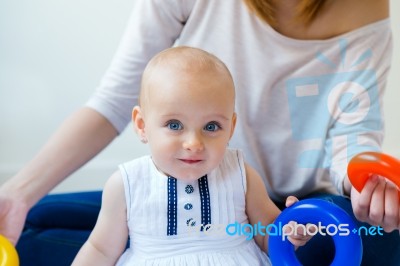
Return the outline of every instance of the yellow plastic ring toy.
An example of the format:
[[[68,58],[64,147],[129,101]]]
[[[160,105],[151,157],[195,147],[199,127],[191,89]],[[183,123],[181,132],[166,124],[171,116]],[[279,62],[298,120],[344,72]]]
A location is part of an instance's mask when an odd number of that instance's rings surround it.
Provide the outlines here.
[[[0,266],[19,266],[19,258],[15,248],[11,242],[6,238],[4,236],[0,235]]]

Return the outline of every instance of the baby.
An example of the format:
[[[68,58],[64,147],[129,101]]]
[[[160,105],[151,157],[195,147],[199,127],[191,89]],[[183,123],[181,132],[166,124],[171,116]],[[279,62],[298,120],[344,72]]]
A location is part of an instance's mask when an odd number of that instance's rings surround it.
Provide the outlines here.
[[[151,154],[121,165],[118,171],[111,176],[104,188],[102,207],[94,230],[74,261],[73,265],[249,265],[270,265],[267,254],[268,246],[268,232],[249,235],[249,231],[229,230],[236,227],[247,228],[260,223],[265,226],[273,223],[280,211],[269,198],[262,180],[258,173],[245,163],[241,151],[227,148],[234,131],[236,121],[235,106],[235,92],[233,80],[227,67],[216,57],[199,49],[187,47],[178,47],[168,49],[156,55],[148,64],[143,74],[139,105],[134,107],[132,114],[133,124],[142,142],[150,146]],[[304,245],[310,236],[296,232],[288,239],[296,246]],[[296,201],[295,197],[288,197],[287,206]],[[129,249],[125,247],[129,236],[130,242]]]

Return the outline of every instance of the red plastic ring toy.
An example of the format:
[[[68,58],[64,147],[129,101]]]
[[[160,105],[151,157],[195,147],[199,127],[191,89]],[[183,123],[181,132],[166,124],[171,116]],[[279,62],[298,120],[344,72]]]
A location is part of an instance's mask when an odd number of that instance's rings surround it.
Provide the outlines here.
[[[383,153],[375,152],[365,152],[358,154],[351,159],[348,165],[347,173],[350,181],[354,187],[359,193],[362,190],[371,174],[376,174],[386,178],[390,180],[400,188],[400,161],[393,157]]]

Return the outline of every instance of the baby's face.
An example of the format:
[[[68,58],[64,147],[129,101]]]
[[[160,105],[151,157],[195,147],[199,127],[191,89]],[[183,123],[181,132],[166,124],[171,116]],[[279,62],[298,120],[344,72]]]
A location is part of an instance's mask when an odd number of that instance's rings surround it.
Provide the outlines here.
[[[144,132],[150,146],[153,160],[159,170],[168,175],[180,179],[191,181],[201,177],[215,168],[223,158],[226,148],[233,131],[236,119],[234,111],[234,88],[231,80],[220,73],[210,70],[194,73],[175,73],[170,69],[158,74],[156,79],[149,86],[147,94],[143,100],[142,108],[144,121]]]

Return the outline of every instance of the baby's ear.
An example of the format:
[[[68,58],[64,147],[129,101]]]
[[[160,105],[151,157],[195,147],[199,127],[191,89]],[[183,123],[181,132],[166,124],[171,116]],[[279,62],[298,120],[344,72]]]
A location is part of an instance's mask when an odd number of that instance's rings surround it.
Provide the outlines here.
[[[132,121],[136,132],[139,136],[141,141],[146,144],[147,140],[145,132],[145,123],[142,110],[141,110],[140,106],[135,106],[132,111]]]

